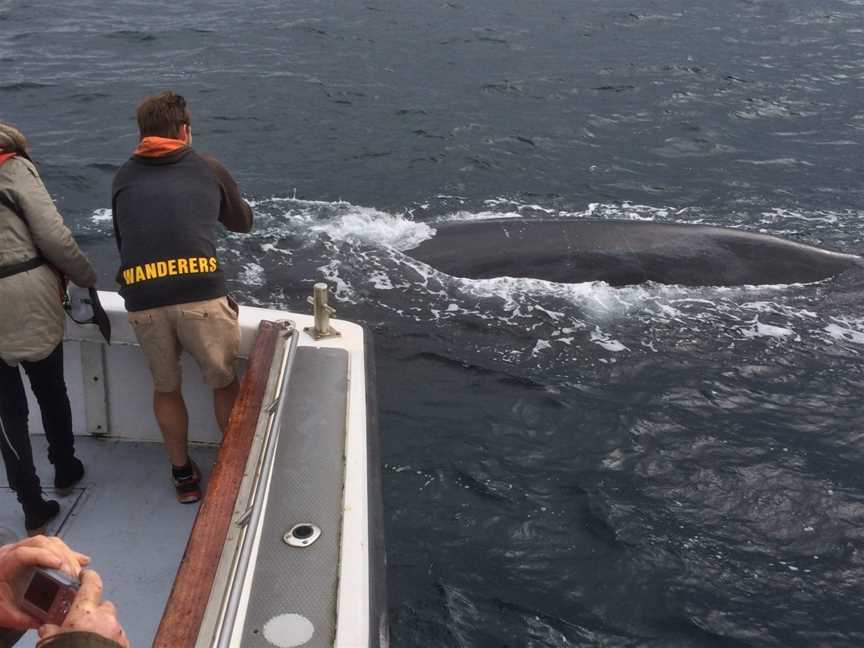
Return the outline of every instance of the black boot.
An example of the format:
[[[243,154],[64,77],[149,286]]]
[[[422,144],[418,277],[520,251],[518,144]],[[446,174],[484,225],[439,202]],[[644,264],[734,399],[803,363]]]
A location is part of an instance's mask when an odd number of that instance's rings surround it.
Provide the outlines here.
[[[60,506],[56,501],[50,500],[44,500],[40,499],[26,504],[22,504],[25,515],[25,527],[29,536],[33,536],[41,534],[45,532],[45,526],[60,513]]]
[[[63,462],[55,462],[55,475],[54,486],[57,494],[63,496],[67,495],[72,492],[72,487],[82,479],[85,473],[85,469],[83,463],[78,459],[74,457]]]

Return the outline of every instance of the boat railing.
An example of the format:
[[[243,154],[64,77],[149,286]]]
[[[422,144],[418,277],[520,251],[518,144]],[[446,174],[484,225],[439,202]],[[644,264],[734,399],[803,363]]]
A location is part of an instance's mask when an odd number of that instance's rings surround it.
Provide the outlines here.
[[[296,327],[291,323],[286,323],[283,336],[289,340],[284,345],[277,371],[278,377],[275,396],[265,409],[268,414],[261,453],[257,463],[247,507],[236,523],[242,530],[234,555],[226,590],[223,596],[212,645],[217,648],[226,648],[231,640],[236,622],[241,595],[248,572],[253,549],[255,530],[259,528],[265,505],[266,495],[272,472],[275,452],[279,439],[280,428],[277,423],[283,414],[299,337]]]

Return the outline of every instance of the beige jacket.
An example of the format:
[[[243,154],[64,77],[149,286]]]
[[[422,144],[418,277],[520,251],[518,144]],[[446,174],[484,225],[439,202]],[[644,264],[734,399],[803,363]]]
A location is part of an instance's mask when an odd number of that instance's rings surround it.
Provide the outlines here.
[[[94,286],[97,279],[95,271],[76,243],[62,219],[32,163],[19,156],[8,160],[0,166],[0,267],[24,262],[40,254],[50,263],[0,280],[0,359],[13,366],[22,360],[37,361],[46,358],[62,340],[65,314],[61,301],[61,286],[58,271],[82,287]]]

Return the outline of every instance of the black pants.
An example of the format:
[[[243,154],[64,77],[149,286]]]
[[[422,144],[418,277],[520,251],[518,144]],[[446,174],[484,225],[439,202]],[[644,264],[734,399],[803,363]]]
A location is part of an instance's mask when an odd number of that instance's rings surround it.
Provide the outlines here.
[[[9,366],[0,359],[0,447],[10,487],[16,491],[18,499],[25,506],[41,499],[40,482],[33,463],[32,450],[28,429],[28,405],[19,368]],[[48,443],[48,456],[51,463],[62,465],[70,461],[74,454],[71,410],[64,379],[62,346],[61,342],[48,357],[41,361],[21,363],[28,377],[41,411],[43,425]]]

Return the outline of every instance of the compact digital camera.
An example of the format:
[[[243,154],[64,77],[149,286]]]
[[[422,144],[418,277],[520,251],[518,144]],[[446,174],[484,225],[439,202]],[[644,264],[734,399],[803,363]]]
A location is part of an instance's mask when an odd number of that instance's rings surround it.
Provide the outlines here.
[[[20,602],[21,608],[42,622],[61,625],[69,611],[78,592],[79,584],[61,572],[39,568],[35,568],[24,589]]]

